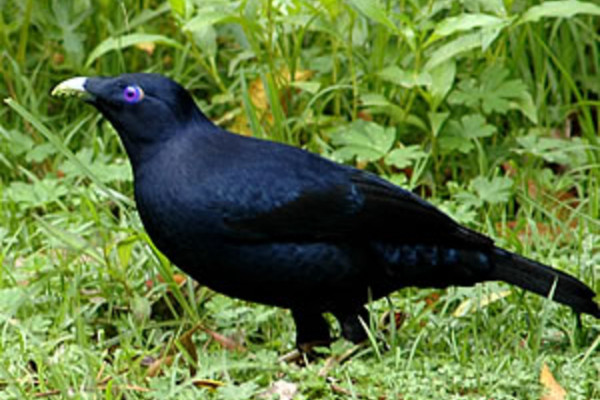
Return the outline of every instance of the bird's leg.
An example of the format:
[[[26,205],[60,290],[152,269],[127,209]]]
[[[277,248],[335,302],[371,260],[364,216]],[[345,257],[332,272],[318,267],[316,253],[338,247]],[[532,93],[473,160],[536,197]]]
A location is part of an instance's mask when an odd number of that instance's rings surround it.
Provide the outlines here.
[[[363,323],[368,326],[369,322],[369,313],[367,309],[361,306],[360,308],[350,311],[346,310],[342,310],[334,312],[335,317],[337,318],[340,324],[342,332],[342,336],[346,339],[356,344],[365,341],[368,337],[368,336]],[[360,320],[362,320],[362,324]]]
[[[329,326],[327,322],[319,311],[314,310],[296,309],[292,309],[292,315],[295,322],[297,335],[296,340],[298,349],[304,352],[309,353],[311,349],[317,346],[328,346],[332,341]]]

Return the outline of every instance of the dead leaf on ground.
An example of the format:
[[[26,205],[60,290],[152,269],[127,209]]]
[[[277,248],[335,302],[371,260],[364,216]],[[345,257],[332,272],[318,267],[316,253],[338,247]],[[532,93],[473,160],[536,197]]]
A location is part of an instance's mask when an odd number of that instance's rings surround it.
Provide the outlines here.
[[[248,87],[248,93],[251,101],[256,110],[259,121],[265,121],[269,124],[273,123],[273,116],[270,111],[270,106],[267,91],[260,76],[251,82]],[[292,94],[288,89],[292,81],[292,77],[290,72],[287,68],[283,68],[276,73],[275,80],[281,90],[279,100],[285,113],[288,107],[287,105]],[[229,127],[229,129],[239,134],[246,136],[251,136],[252,132],[245,112],[240,112]],[[295,70],[293,82],[301,82],[309,80],[313,76],[313,71],[307,70]]]
[[[370,345],[368,341],[365,341],[354,345],[348,349],[343,353],[338,355],[334,355],[330,357],[326,360],[325,364],[318,373],[318,376],[322,377],[326,377],[329,373],[335,366],[340,365],[351,359],[358,351]]]
[[[257,396],[261,399],[265,399],[292,400],[297,393],[298,389],[297,384],[292,383],[284,380],[280,380],[273,382],[269,388]]]
[[[192,339],[192,335],[201,327],[198,325],[184,333],[179,339],[179,341],[191,359],[191,361],[189,364],[190,375],[193,376],[196,374],[196,366],[198,363],[198,355],[196,347]]]
[[[164,366],[168,366],[172,365],[174,358],[173,356],[166,356],[155,360],[149,367],[147,372],[146,373],[146,377],[154,377],[158,375]]]
[[[225,385],[225,383],[220,381],[209,379],[194,379],[192,382],[193,385],[199,388],[203,388],[211,390],[216,390],[216,389]]]
[[[539,400],[565,400],[567,393],[560,385],[555,379],[549,368],[546,363],[544,363],[541,370],[540,377],[540,382],[544,388],[544,392]]]
[[[152,55],[154,52],[156,46],[155,43],[151,42],[143,42],[135,45],[136,48],[143,51],[149,55]]]
[[[339,385],[335,382],[334,378],[328,376],[327,381],[329,384],[331,389],[334,393],[339,394],[346,396],[350,398],[356,398],[360,399],[365,397],[365,396],[359,393],[354,393],[351,391]]]
[[[151,363],[146,374],[146,377],[153,377],[158,375],[162,369],[163,366],[171,366],[174,360],[174,356],[179,349],[172,341],[162,353],[160,357]],[[199,324],[198,324],[181,335],[177,340],[188,354],[192,361],[189,365],[191,375],[194,375],[196,371],[196,366],[198,358],[196,347],[191,338],[195,332],[203,327]]]
[[[506,290],[498,292],[493,292],[474,299],[470,298],[463,301],[455,310],[452,315],[455,317],[461,317],[465,316],[468,312],[473,311],[477,309],[481,309],[511,294],[511,290]]]
[[[211,336],[211,338],[221,345],[224,348],[228,350],[243,352],[247,350],[242,344],[238,342],[233,339],[223,335],[205,327],[200,328],[209,335]]]

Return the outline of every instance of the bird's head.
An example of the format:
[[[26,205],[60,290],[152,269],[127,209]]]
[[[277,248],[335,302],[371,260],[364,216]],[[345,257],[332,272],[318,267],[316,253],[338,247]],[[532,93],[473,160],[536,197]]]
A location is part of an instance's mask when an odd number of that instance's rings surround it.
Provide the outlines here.
[[[182,86],[170,79],[159,74],[139,73],[130,73],[112,77],[75,77],[62,82],[53,89],[52,95],[61,96],[77,96],[96,107],[118,132],[132,160],[139,156],[141,152],[155,144],[163,142],[197,121],[208,121],[198,108],[191,96]]]

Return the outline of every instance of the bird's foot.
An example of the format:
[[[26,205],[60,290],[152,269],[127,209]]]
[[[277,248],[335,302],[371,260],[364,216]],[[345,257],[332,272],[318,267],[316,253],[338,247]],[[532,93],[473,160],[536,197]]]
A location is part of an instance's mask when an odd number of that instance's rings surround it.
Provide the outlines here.
[[[323,353],[316,350],[321,347],[329,347],[332,342],[332,338],[327,340],[318,340],[307,342],[297,343],[297,348],[285,354],[279,358],[279,361],[289,363],[295,363],[304,365],[313,360],[323,357]]]

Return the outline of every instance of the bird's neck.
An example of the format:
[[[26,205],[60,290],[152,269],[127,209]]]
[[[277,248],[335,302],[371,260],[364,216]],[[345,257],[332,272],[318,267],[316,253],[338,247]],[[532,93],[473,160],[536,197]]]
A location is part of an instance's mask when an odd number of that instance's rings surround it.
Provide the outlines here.
[[[177,134],[169,135],[164,135],[159,141],[155,138],[150,142],[138,139],[133,141],[130,135],[122,134],[120,136],[133,168],[134,175],[138,175],[138,171],[142,169],[143,165],[153,163],[163,153],[172,154],[176,154],[180,151],[186,151],[196,152],[203,143],[208,145],[214,137],[222,134],[223,130],[216,126],[212,122],[202,115],[205,120],[194,120],[181,127],[170,129]]]

